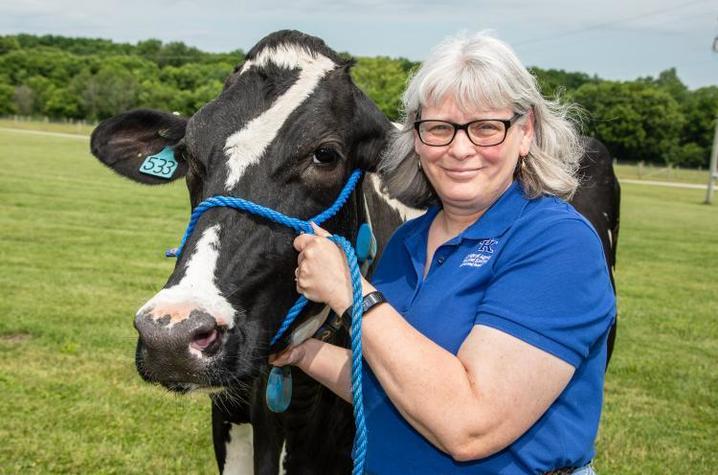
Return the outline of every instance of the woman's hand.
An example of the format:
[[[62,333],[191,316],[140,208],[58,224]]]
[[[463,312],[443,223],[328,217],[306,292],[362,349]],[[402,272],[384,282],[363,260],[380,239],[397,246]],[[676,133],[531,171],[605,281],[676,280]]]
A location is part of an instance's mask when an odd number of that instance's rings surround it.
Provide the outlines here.
[[[277,354],[271,354],[269,357],[269,363],[274,366],[280,367],[288,365],[299,366],[305,358],[306,352],[305,342],[304,342],[296,346],[290,347]]]
[[[301,234],[294,241],[294,248],[299,252],[297,268],[295,272],[296,290],[310,300],[327,304],[336,312],[340,314],[346,310],[352,303],[352,294],[349,271],[343,251],[333,242],[326,238],[332,235],[312,222],[315,235]]]
[[[311,338],[296,346],[288,348],[278,354],[269,355],[269,363],[274,366],[294,365],[335,393],[350,404],[352,400],[350,380],[351,376],[351,351],[313,338]]]

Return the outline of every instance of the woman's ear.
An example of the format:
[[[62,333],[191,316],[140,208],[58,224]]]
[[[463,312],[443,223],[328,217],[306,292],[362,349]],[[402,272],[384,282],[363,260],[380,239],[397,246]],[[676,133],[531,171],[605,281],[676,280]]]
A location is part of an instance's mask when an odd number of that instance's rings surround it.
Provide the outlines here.
[[[535,131],[534,124],[535,118],[532,107],[527,113],[525,119],[520,122],[520,128],[522,131],[522,136],[519,151],[519,156],[524,156],[528,155],[530,148],[531,144],[533,141]]]

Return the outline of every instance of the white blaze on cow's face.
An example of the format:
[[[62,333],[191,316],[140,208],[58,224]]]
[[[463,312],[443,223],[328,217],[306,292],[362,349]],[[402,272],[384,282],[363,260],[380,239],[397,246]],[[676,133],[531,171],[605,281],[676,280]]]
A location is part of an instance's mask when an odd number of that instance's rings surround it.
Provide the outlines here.
[[[290,115],[295,110],[311,95],[319,82],[326,74],[338,66],[331,59],[319,54],[313,55],[300,46],[285,44],[272,48],[267,48],[261,51],[255,59],[246,61],[239,75],[244,73],[252,66],[262,67],[271,62],[283,68],[300,70],[298,79],[285,93],[276,99],[272,106],[257,117],[248,122],[245,127],[229,136],[225,143],[224,152],[228,159],[229,172],[226,181],[226,190],[231,191],[243,174],[247,167],[258,162],[267,148],[276,137],[277,133]]]
[[[194,252],[187,263],[184,276],[178,284],[161,290],[138,311],[137,315],[148,315],[156,321],[168,315],[170,319],[169,328],[188,318],[192,311],[203,311],[215,318],[218,326],[223,326],[229,329],[234,326],[234,310],[232,306],[222,295],[215,283],[215,272],[219,251],[219,235],[220,225],[213,225],[205,230],[194,248]]]

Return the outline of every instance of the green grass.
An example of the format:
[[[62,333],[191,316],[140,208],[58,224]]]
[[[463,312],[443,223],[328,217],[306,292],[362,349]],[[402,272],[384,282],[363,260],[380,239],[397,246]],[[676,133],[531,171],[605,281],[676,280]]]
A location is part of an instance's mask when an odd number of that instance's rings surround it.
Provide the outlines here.
[[[0,415],[0,473],[214,473],[209,406],[206,395],[180,399],[141,382],[133,366],[135,336],[131,317],[139,306],[162,286],[174,263],[163,257],[163,249],[177,244],[186,223],[188,207],[183,183],[153,188],[140,186],[116,176],[89,156],[87,139],[31,135],[0,131],[0,290]]]
[[[624,474],[665,473],[714,473],[716,460],[715,448],[718,437],[718,373],[715,366],[718,358],[718,206],[703,205],[704,191],[624,184],[618,261],[617,284],[619,292],[619,329],[615,352],[607,378],[605,411],[598,446],[597,467],[608,473]]]
[[[162,257],[164,249],[178,244],[188,216],[187,198],[183,183],[152,188],[137,185],[115,175],[90,158],[86,139],[33,135],[0,131],[0,375],[0,473],[215,473],[207,396],[176,397],[141,382],[133,366],[135,335],[131,320],[136,309],[162,286],[174,263]],[[718,289],[718,206],[703,206],[704,191],[624,184],[618,270],[620,324],[617,347],[607,378],[606,400],[595,463],[601,474],[714,473],[718,435]]]
[[[617,164],[614,168],[617,176],[621,179],[646,180],[653,181],[664,181],[694,184],[707,185],[709,176],[707,170],[688,169],[680,168],[672,168],[661,166],[656,166],[649,164],[643,166],[632,164]]]
[[[35,130],[62,133],[66,133],[82,135],[89,135],[96,125],[81,122],[70,123],[60,122],[53,122],[22,118],[13,119],[7,118],[0,118],[0,128],[9,128],[27,130]]]

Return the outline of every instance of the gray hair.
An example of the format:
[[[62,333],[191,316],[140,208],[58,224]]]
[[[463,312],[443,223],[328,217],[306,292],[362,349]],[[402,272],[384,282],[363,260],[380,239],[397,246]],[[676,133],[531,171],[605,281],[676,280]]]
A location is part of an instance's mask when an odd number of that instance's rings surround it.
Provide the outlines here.
[[[545,194],[570,199],[578,186],[577,170],[584,149],[571,117],[580,115],[580,109],[574,105],[563,105],[556,101],[544,99],[540,93],[536,80],[521,63],[511,48],[505,43],[485,33],[463,34],[446,39],[435,48],[410,80],[403,97],[403,118],[401,127],[394,135],[378,167],[389,195],[409,206],[424,207],[437,202],[438,198],[424,174],[418,167],[418,156],[414,149],[413,123],[418,118],[422,106],[436,106],[449,95],[453,95],[465,113],[478,108],[511,108],[515,113],[525,114],[532,110],[534,121],[534,137],[527,156],[519,160],[515,174],[529,199]]]

